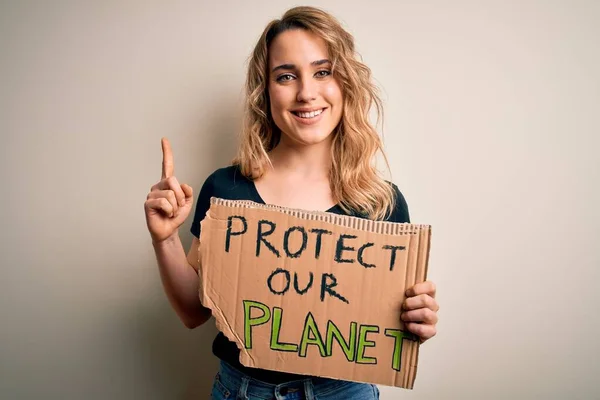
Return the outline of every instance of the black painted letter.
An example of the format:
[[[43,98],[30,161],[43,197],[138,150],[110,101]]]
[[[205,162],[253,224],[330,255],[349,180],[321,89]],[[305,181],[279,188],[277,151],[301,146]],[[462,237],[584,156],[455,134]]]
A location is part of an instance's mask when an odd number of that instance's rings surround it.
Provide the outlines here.
[[[268,286],[270,291],[274,294],[278,295],[282,295],[289,289],[290,283],[290,275],[289,271],[286,270],[281,268],[277,268],[276,270],[271,273],[267,281]],[[280,274],[278,273],[283,273],[285,276],[285,282],[286,280],[285,286],[282,291],[277,291],[273,289],[272,284],[272,280],[275,275]]]
[[[377,265],[365,263],[363,259],[363,253],[366,248],[374,245],[374,243],[367,243],[365,244],[359,248],[357,256],[357,259],[360,264],[366,268],[375,268],[376,266]]]
[[[341,295],[331,288],[337,286],[337,281],[334,275],[327,273],[323,273],[322,277],[321,288],[321,301],[324,301],[326,291],[330,295],[337,298],[346,303],[349,304],[349,301]],[[331,279],[331,283],[327,283],[328,277],[330,281]]]
[[[266,239],[264,237],[269,235],[273,233],[276,227],[275,223],[267,220],[260,220],[258,224],[257,238],[256,249],[256,256],[258,257],[260,255],[261,243],[262,241],[268,249],[279,258],[280,254],[276,248]],[[270,225],[270,230],[263,232],[263,225]]]
[[[311,233],[317,233],[316,240],[315,255],[315,259],[319,259],[321,249],[322,241],[322,236],[323,234],[327,234],[331,235],[333,233],[332,232],[325,229],[321,229],[315,228],[310,230]]]
[[[283,245],[286,255],[291,258],[298,258],[301,254],[306,248],[308,239],[307,234],[304,228],[300,226],[294,226],[285,231],[284,237],[284,241]],[[290,252],[289,247],[289,238],[290,234],[295,231],[300,231],[302,235],[302,243],[300,249],[294,253]]]
[[[355,239],[358,237],[354,235],[341,234],[337,242],[336,248],[335,261],[339,263],[353,263],[355,259],[342,259],[342,251],[354,251],[355,249],[351,247],[344,246],[344,239]]]
[[[301,295],[307,292],[310,287],[312,286],[313,282],[313,273],[309,271],[309,281],[307,285],[303,290],[299,289],[298,278],[298,276],[296,272],[294,274],[294,287],[297,293]]]
[[[247,230],[248,225],[246,219],[242,216],[237,216],[233,215],[228,217],[227,230],[225,244],[225,251],[229,253],[230,244],[230,240],[231,236],[235,236],[244,234]],[[243,226],[243,230],[238,232],[232,232],[232,222],[233,218],[237,218],[238,219],[242,222]]]
[[[387,245],[383,246],[383,249],[387,249],[392,250],[391,254],[390,263],[390,271],[392,271],[393,270],[396,258],[396,254],[397,250],[405,250],[405,246],[400,246]]]

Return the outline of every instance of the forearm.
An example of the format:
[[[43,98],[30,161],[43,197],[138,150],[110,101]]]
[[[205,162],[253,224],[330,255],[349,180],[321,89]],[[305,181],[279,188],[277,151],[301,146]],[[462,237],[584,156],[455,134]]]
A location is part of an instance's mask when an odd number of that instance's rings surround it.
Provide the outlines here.
[[[184,324],[189,328],[194,328],[206,322],[210,317],[210,310],[202,306],[199,297],[199,279],[196,271],[189,263],[180,239],[176,232],[172,237],[160,242],[153,242],[153,244],[159,268],[162,284],[170,303]]]

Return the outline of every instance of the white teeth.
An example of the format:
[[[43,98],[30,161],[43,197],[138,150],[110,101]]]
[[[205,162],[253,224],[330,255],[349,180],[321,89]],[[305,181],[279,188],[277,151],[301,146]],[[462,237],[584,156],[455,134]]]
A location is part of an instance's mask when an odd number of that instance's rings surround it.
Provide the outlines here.
[[[310,112],[297,112],[296,114],[302,118],[313,118],[319,115],[323,112],[323,108],[319,110]]]

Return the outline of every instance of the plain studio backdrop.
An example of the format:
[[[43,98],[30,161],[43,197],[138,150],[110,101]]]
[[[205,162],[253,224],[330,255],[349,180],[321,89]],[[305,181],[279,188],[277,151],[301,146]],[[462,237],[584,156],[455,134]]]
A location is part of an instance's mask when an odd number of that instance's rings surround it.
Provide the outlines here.
[[[246,60],[266,23],[297,3],[282,1],[101,1],[4,1],[0,7],[0,115],[2,188],[0,258],[0,399],[206,399],[218,364],[210,349],[216,331],[213,320],[192,331],[182,326],[163,294],[142,206],[150,187],[160,179],[161,137],[168,136],[173,144],[176,177],[198,191],[208,174],[232,160],[239,129]],[[600,204],[598,147],[600,124],[600,3],[593,1],[331,1],[311,2],[335,14],[355,37],[358,48],[382,90],[386,113],[383,132],[393,180],[405,194],[413,221],[433,225],[429,278],[438,284],[440,308],[439,336],[422,346],[414,391],[381,387],[383,399],[598,399],[599,354]],[[190,217],[180,231],[186,250],[191,242]]]

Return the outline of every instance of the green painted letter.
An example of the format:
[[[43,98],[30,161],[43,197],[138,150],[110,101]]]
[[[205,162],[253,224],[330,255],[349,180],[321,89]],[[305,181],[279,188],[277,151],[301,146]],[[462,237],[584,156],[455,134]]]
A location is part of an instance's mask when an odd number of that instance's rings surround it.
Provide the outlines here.
[[[348,361],[353,362],[355,357],[356,341],[356,334],[357,322],[351,322],[350,329],[350,336],[347,343],[340,331],[337,327],[332,321],[328,321],[326,336],[326,352],[327,356],[332,356],[332,350],[333,340],[334,336],[342,348]]]
[[[265,305],[261,303],[253,301],[245,300],[243,301],[244,309],[244,325],[245,345],[246,349],[252,349],[252,338],[251,331],[253,326],[261,325],[268,322],[270,318],[270,309]],[[251,308],[257,308],[263,311],[263,315],[262,316],[251,318]]]
[[[401,371],[401,359],[403,339],[416,340],[416,338],[413,334],[399,330],[395,329],[385,329],[385,335],[389,337],[394,337],[395,341],[393,356],[392,361],[392,367],[394,370]]]
[[[296,344],[284,343],[279,343],[279,336],[280,332],[282,315],[283,311],[280,307],[273,307],[273,318],[271,332],[271,344],[270,346],[272,350],[294,352],[298,352],[298,347]]]
[[[300,348],[299,355],[302,357],[306,357],[307,349],[308,344],[318,345],[320,353],[322,357],[326,357],[325,347],[312,313],[308,312],[304,327],[300,344]]]
[[[367,340],[366,336],[370,332],[379,333],[379,326],[361,325],[359,329],[359,337],[358,342],[356,359],[356,363],[363,364],[377,364],[377,359],[373,357],[368,357],[364,356],[365,348],[368,347],[375,347],[375,342],[373,341]]]

